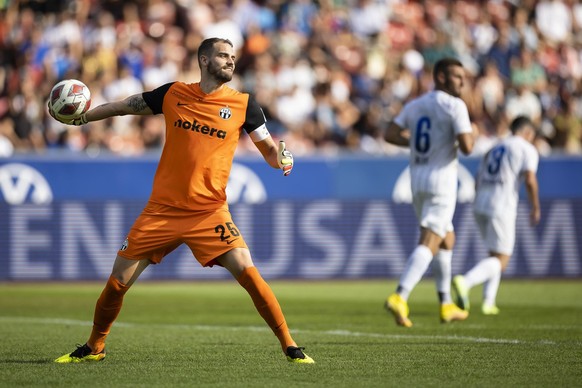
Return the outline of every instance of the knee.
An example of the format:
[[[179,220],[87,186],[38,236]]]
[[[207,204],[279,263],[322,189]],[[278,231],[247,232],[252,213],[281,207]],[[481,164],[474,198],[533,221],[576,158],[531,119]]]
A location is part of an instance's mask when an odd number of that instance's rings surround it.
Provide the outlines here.
[[[111,274],[112,279],[113,278],[122,285],[125,286],[126,286],[129,280],[123,273],[113,271]]]
[[[506,269],[508,265],[510,258],[510,257],[511,256],[503,254],[494,252],[493,251],[492,256],[498,259],[500,263],[501,272],[504,272]]]
[[[231,273],[235,279],[238,279],[239,277],[245,269],[254,266],[252,259],[248,250],[243,248],[236,248],[216,258],[217,262]]]
[[[454,247],[456,239],[455,236],[454,232],[448,232],[445,236],[441,243],[440,248],[446,250],[452,250]]]
[[[499,261],[500,260],[501,270],[502,272],[506,272],[505,271],[508,265],[509,261],[509,256],[503,255],[501,256],[503,257],[498,257]]]
[[[110,276],[116,280],[116,281],[125,286],[129,283],[131,278],[134,273],[135,272],[130,269],[117,266],[114,265]]]

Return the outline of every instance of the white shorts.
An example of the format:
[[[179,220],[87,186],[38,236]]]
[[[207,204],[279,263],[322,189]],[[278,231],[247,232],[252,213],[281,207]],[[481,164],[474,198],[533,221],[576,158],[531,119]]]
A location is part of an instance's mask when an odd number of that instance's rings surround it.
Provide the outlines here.
[[[474,213],[476,224],[477,224],[486,247],[489,251],[506,255],[511,256],[513,252],[515,241],[515,234],[516,216],[491,216],[478,213]]]
[[[455,209],[456,201],[456,196],[451,196],[437,195],[430,193],[421,192],[413,195],[413,204],[420,226],[430,230],[442,238],[444,238],[448,232],[452,232],[454,230],[452,221]]]

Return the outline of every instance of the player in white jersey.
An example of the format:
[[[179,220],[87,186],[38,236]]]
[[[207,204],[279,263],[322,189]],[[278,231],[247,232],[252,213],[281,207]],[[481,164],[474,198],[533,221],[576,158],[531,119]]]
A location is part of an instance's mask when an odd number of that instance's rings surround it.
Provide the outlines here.
[[[459,147],[464,154],[469,154],[472,150],[474,142],[473,131],[466,105],[460,97],[465,77],[464,67],[457,59],[447,58],[437,62],[433,70],[435,89],[406,104],[387,130],[384,140],[397,145],[410,147],[410,163],[411,185],[414,207],[421,231],[419,243],[409,257],[406,268],[400,279],[396,292],[387,298],[385,306],[394,315],[397,324],[406,327],[411,327],[412,323],[409,318],[408,297],[432,262],[440,301],[440,316],[442,323],[466,319],[468,313],[460,309],[453,303],[450,292],[452,250],[455,238],[452,221],[455,209],[457,194],[458,166],[457,151]]]
[[[469,289],[484,282],[482,312],[487,315],[499,315],[499,309],[496,305],[496,297],[500,282],[501,274],[507,266],[514,248],[516,220],[520,185],[524,181],[531,207],[530,214],[530,224],[537,225],[540,219],[540,209],[538,193],[538,184],[536,176],[539,158],[537,151],[532,144],[536,135],[534,125],[528,117],[520,116],[513,120],[510,127],[512,134],[490,150],[484,157],[481,163],[477,179],[477,193],[474,203],[474,211],[475,219],[490,256],[482,260],[464,275],[458,275],[453,278],[453,288],[457,295],[457,304],[465,310],[469,311]]]

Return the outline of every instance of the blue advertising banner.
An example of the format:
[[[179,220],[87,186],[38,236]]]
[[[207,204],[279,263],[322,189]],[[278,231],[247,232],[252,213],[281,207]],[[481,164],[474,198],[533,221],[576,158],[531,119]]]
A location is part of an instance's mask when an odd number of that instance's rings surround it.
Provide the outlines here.
[[[299,160],[291,176],[285,177],[258,159],[236,159],[228,189],[228,196],[234,219],[250,247],[255,262],[265,277],[317,279],[380,277],[398,277],[402,271],[408,255],[418,240],[418,229],[410,201],[405,159],[341,158]],[[134,220],[148,199],[156,164],[156,159],[13,159],[0,161],[0,280],[61,280],[104,279],[109,275],[114,258]],[[504,276],[535,277],[581,277],[582,270],[582,159],[542,159],[539,172],[542,203],[542,223],[535,228],[529,227],[527,202],[523,199],[518,212],[516,245],[514,255]],[[453,273],[460,273],[487,255],[472,216],[473,176],[479,161],[475,159],[463,159],[459,182],[459,202],[454,221],[457,238],[453,259]],[[201,268],[187,247],[183,246],[171,253],[161,264],[147,268],[144,278],[167,279],[228,278],[228,273],[222,268]]]

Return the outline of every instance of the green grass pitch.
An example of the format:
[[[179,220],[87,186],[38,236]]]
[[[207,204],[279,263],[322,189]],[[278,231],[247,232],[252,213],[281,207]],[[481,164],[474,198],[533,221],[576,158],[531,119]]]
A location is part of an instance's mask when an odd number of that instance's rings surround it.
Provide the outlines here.
[[[479,310],[481,288],[474,289],[471,295],[472,309],[469,320],[445,325],[440,323],[433,279],[424,279],[412,294],[409,302],[414,328],[399,328],[383,308],[384,299],[395,288],[395,279],[365,281],[270,281],[282,306],[295,339],[317,363],[313,365],[297,365],[286,362],[276,339],[255,311],[250,298],[236,282],[138,282],[126,296],[124,307],[108,339],[108,356],[103,362],[83,364],[54,364],[53,359],[74,349],[75,343],[84,343],[90,331],[94,304],[104,283],[52,283],[36,284],[0,283],[0,387],[55,387],[78,386],[129,387],[410,387],[476,386],[483,387],[573,387],[582,385],[582,282],[578,280],[502,280],[498,301],[501,316],[482,316]]]

